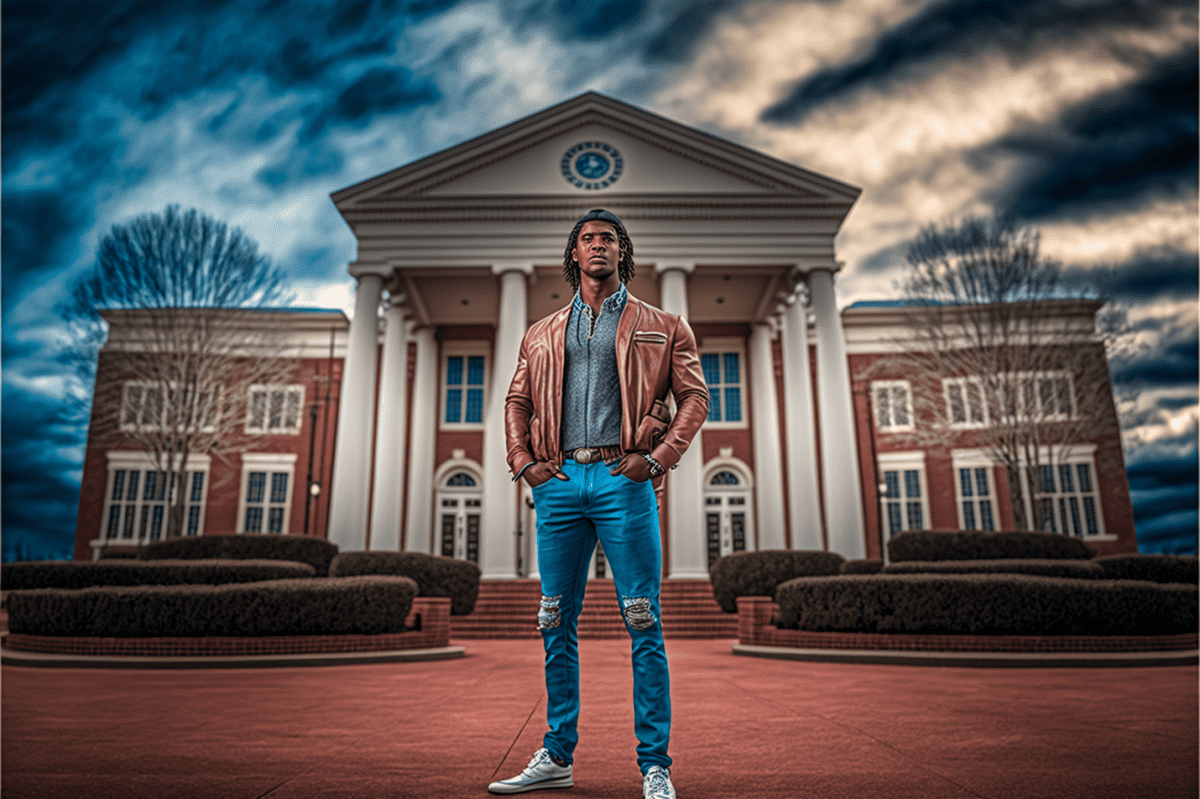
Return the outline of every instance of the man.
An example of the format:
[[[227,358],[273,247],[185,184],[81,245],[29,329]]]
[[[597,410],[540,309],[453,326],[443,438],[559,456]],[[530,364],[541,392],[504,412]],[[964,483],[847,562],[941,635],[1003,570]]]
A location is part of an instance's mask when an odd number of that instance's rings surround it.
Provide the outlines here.
[[[537,513],[538,560],[543,592],[537,621],[544,641],[548,731],[540,748],[521,775],[490,784],[489,791],[504,794],[573,786],[572,765],[580,709],[577,628],[592,554],[598,539],[612,572],[620,606],[632,643],[635,728],[644,799],[675,799],[669,768],[670,700],[669,675],[660,619],[661,547],[655,487],[678,462],[708,414],[708,394],[692,332],[685,320],[631,297],[625,285],[634,275],[633,246],[619,217],[599,208],[584,215],[571,231],[564,257],[564,275],[576,292],[572,304],[531,326],[523,340],[505,408],[508,463],[515,479],[524,479],[531,488]],[[678,407],[673,420],[667,406],[669,392]]]

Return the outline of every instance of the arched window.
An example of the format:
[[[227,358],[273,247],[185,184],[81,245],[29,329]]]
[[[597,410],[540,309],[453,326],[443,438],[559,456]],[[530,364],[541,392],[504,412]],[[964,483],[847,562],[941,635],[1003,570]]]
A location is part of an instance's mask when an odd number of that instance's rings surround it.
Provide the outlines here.
[[[446,482],[446,487],[475,487],[477,484],[475,479],[469,474],[465,472],[458,472],[449,478]]]
[[[730,471],[721,471],[714,474],[708,483],[713,486],[733,486],[740,485],[740,481],[737,475]]]

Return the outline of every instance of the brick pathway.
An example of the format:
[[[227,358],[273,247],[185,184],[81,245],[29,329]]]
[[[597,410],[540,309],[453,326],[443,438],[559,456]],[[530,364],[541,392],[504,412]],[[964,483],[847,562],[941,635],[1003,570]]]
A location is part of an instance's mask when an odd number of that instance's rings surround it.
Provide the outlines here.
[[[1129,668],[950,668],[776,661],[731,656],[731,639],[667,641],[673,676],[675,782],[681,799],[764,797],[891,799],[1077,797],[1081,799],[1197,797],[1198,677],[1196,666]],[[322,797],[485,797],[488,780],[520,769],[541,740],[544,712],[540,646],[536,640],[469,640],[465,658],[451,661],[270,669],[138,670],[3,667],[3,797],[134,798],[145,797],[312,799]],[[574,790],[534,794],[579,799],[635,799],[641,794],[633,741],[628,644],[618,640],[583,640],[581,646],[584,704]]]

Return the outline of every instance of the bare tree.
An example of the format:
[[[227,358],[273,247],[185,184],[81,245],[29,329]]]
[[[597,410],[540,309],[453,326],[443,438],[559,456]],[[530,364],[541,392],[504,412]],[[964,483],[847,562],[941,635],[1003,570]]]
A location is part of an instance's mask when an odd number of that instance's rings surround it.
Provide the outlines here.
[[[282,339],[269,309],[283,300],[284,275],[242,231],[191,210],[169,205],[162,214],[146,214],[116,227],[101,241],[94,266],[77,281],[62,311],[74,335],[74,357],[79,370],[96,372],[98,358],[107,359],[95,388],[90,433],[94,447],[134,446],[147,451],[161,476],[155,488],[168,504],[164,537],[180,535],[184,528],[189,454],[200,453],[221,457],[246,445],[247,413],[254,417],[288,413],[286,393],[251,392],[252,387],[286,384],[292,362],[282,357]]]
[[[930,445],[944,444],[951,433],[962,432],[1006,470],[1014,526],[1019,529],[1043,529],[1051,524],[1042,483],[1044,468],[1071,458],[1072,448],[1117,429],[1106,355],[1107,336],[1096,323],[1103,301],[1064,286],[1061,265],[1040,255],[1038,232],[1003,219],[969,218],[957,224],[925,227],[906,251],[907,276],[903,283],[908,324],[899,348],[904,352],[877,364],[875,368],[905,375],[911,381],[914,416],[920,421],[908,435]],[[1027,517],[1023,491],[1028,489],[1033,518]]]

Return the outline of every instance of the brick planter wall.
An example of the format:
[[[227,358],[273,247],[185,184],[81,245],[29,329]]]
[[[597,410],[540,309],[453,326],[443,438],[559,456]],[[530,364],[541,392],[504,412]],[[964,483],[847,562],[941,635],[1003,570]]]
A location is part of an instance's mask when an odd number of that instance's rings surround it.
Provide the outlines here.
[[[374,635],[240,636],[170,637],[136,638],[51,636],[11,633],[5,637],[5,646],[10,649],[37,653],[100,656],[171,657],[279,655],[389,651],[448,647],[450,628],[450,598],[418,598],[413,599],[413,606],[405,624],[410,627],[417,626],[419,616],[420,630]]]
[[[1195,633],[1159,636],[1046,636],[898,634],[835,632],[818,632],[778,628],[773,624],[779,606],[770,597],[738,597],[738,638],[741,645],[811,649],[916,651],[935,652],[1013,652],[1036,653],[1063,652],[1138,652],[1195,650],[1200,644],[1200,637]]]

